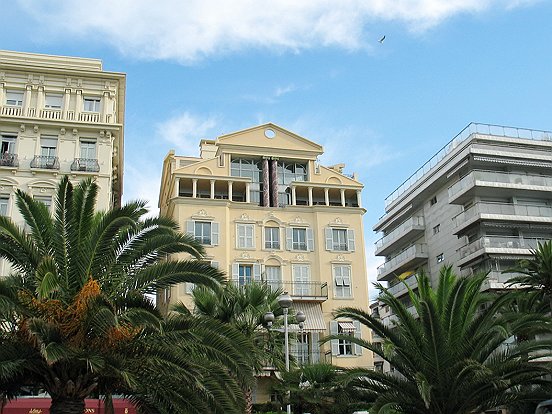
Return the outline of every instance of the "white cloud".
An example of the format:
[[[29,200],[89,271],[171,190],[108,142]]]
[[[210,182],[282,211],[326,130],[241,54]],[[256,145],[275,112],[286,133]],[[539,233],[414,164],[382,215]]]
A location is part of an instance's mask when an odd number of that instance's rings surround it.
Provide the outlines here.
[[[201,116],[195,115],[189,112],[183,112],[157,125],[156,132],[158,136],[174,145],[177,152],[182,155],[195,156],[199,156],[198,149],[199,141],[203,138],[208,138],[212,135],[219,135],[215,128],[219,126],[219,122],[216,116]]]
[[[148,216],[155,216],[159,214],[158,201],[161,178],[161,171],[156,164],[152,165],[145,162],[141,162],[134,164],[127,161],[125,164],[124,186],[123,201],[126,202],[133,200],[144,200],[148,202],[147,207],[149,211]],[[136,165],[140,165],[139,169]]]
[[[324,0],[299,1],[295,0],[275,0],[269,3],[256,0],[164,0],[153,2],[146,0],[100,0],[92,1],[58,0],[54,2],[45,2],[41,0],[19,0],[20,6],[36,20],[37,28],[46,28],[49,40],[78,36],[87,41],[110,43],[124,54],[147,59],[167,59],[190,63],[212,55],[256,48],[297,52],[306,49],[331,46],[352,50],[372,47],[379,33],[373,33],[370,26],[376,22],[397,21],[403,23],[411,30],[424,30],[440,23],[451,16],[461,13],[476,13],[496,9],[506,9],[532,4],[535,0],[345,0],[339,2]]]

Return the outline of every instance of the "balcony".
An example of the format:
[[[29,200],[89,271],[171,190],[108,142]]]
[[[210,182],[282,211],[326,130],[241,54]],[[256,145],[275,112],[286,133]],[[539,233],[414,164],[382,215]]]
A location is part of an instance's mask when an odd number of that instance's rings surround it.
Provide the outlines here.
[[[414,244],[409,247],[383,264],[378,267],[377,272],[379,281],[390,281],[397,274],[409,269],[415,268],[428,261],[428,255],[427,246],[424,242],[423,244]]]
[[[0,167],[18,167],[19,163],[17,154],[14,154],[6,152],[0,157]]]
[[[479,187],[488,196],[509,196],[514,189],[518,195],[533,195],[539,192],[543,194],[543,197],[550,197],[552,190],[552,176],[491,171],[474,170],[453,185],[448,189],[449,203],[454,204],[462,204],[474,198]]]
[[[328,287],[326,282],[301,282],[264,281],[260,282],[256,282],[268,285],[273,290],[287,291],[291,297],[295,300],[301,301],[322,302],[328,299]],[[239,284],[235,279],[233,283]]]
[[[536,249],[538,242],[545,242],[540,238],[528,238],[513,236],[485,236],[472,242],[459,249],[460,259],[457,266],[463,266],[473,260],[484,254],[523,255],[530,255],[532,249]]]
[[[97,159],[76,158],[73,162],[70,167],[71,171],[92,172],[100,172],[100,167]]]
[[[40,111],[40,117],[44,119],[61,120],[62,118],[62,113],[61,109],[44,109]]]
[[[408,289],[409,288],[413,290],[417,288],[418,285],[417,276],[418,275],[414,274],[392,286],[388,287],[388,291],[394,296],[397,297],[407,293]]]
[[[31,162],[30,165],[31,168],[50,169],[55,170],[59,170],[60,167],[58,157],[52,156],[35,156]]]
[[[491,270],[488,274],[487,278],[484,282],[482,286],[482,290],[484,291],[497,289],[501,290],[511,288],[509,285],[508,280],[516,276],[516,274],[508,273],[504,273],[495,270]]]
[[[294,349],[290,351],[290,356],[295,360],[298,365],[302,366],[307,365],[314,364],[326,361],[326,354],[320,350],[316,351],[312,351],[307,349]]]
[[[375,244],[376,246],[375,255],[386,255],[393,251],[399,242],[406,244],[418,238],[425,230],[424,217],[410,217],[392,231],[380,239]]]
[[[470,225],[481,220],[493,220],[538,223],[552,223],[552,206],[544,205],[532,205],[505,203],[483,202],[478,202],[453,218],[455,234],[459,233]]]

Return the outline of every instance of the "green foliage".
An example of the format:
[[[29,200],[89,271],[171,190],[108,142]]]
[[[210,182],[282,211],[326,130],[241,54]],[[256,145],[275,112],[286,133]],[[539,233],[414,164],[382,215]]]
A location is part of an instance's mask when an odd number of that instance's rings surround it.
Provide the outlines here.
[[[152,301],[144,296],[185,281],[217,288],[224,277],[221,272],[196,260],[165,260],[172,253],[187,253],[198,259],[203,255],[203,247],[189,236],[179,233],[176,223],[166,218],[143,219],[145,202],[131,202],[117,209],[95,213],[94,208],[98,187],[92,180],[85,180],[74,188],[67,177],[63,177],[58,188],[53,217],[42,204],[23,192],[17,191],[16,202],[27,228],[19,228],[6,217],[0,217],[0,256],[10,262],[14,274],[0,282],[0,397],[13,397],[25,385],[40,386],[51,395],[57,410],[93,394],[124,394],[146,411],[160,413],[177,412],[204,413],[241,412],[245,403],[237,380],[250,377],[252,369],[248,357],[253,348],[237,330],[212,320],[202,320],[186,315],[164,320]]]
[[[384,373],[367,370],[350,373],[350,383],[374,401],[370,413],[447,414],[467,414],[530,399],[533,388],[547,382],[542,378],[551,371],[537,360],[539,356],[550,355],[550,342],[531,339],[504,345],[505,340],[521,333],[550,332],[551,320],[541,314],[530,313],[522,314],[503,311],[512,299],[510,295],[492,296],[482,293],[481,288],[486,276],[478,275],[467,278],[459,278],[452,272],[451,267],[442,267],[437,288],[433,289],[426,274],[418,276],[418,292],[408,292],[417,315],[410,313],[406,306],[380,285],[380,302],[390,307],[397,319],[395,325],[387,326],[379,319],[360,309],[344,308],[338,310],[335,316],[351,318],[359,321],[385,340],[382,349],[365,340],[355,338],[351,340],[380,356],[394,367],[395,373]]]

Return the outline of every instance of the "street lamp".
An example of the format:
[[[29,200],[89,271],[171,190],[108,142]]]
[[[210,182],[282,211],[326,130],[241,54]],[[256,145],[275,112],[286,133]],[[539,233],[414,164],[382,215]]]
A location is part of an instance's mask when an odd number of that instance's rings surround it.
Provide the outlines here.
[[[289,372],[290,368],[289,341],[288,316],[289,309],[293,303],[292,297],[286,292],[282,293],[277,299],[279,306],[283,309],[284,319],[285,359],[286,371]],[[305,315],[302,311],[298,311],[295,317],[298,323],[301,330],[304,328],[304,323],[306,319]],[[264,320],[269,328],[271,327],[273,322],[275,318],[273,312],[267,312],[264,316]],[[288,402],[287,407],[287,414],[291,414],[291,406]]]

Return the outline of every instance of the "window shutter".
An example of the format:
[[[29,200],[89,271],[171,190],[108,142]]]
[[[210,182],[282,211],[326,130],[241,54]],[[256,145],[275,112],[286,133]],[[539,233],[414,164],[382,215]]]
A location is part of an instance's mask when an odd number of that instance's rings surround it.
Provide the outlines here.
[[[186,221],[186,233],[191,234],[189,235],[195,236],[195,222],[191,220],[187,220],[189,221]]]
[[[348,237],[347,244],[348,242],[347,250],[352,252],[355,251],[355,241],[354,230],[350,229],[349,229],[347,231],[347,239]]]
[[[353,321],[353,325],[355,326],[355,330],[354,337],[357,338],[361,338],[361,325],[359,321]],[[356,344],[354,344],[354,354],[357,355],[362,355],[362,348],[360,345]]]
[[[261,265],[257,263],[253,264],[253,277],[254,281],[259,282],[261,281]]]
[[[335,356],[339,355],[339,344],[337,339],[332,339],[331,342],[331,352],[333,356]],[[338,333],[338,322],[336,321],[330,321],[330,334],[333,335],[337,335]]]
[[[318,342],[319,340],[319,332],[312,332],[311,335],[311,348],[312,362],[315,363],[319,363],[321,355],[320,346]]]
[[[233,263],[232,266],[232,280],[237,281],[239,280],[239,264],[237,263]]]
[[[325,228],[326,249],[327,250],[329,251],[333,250],[333,233],[332,228],[328,227]]]
[[[255,229],[254,225],[248,225],[246,228],[246,238],[249,240],[246,242],[246,246],[249,248],[255,248]]]
[[[351,284],[351,268],[348,266],[344,266],[343,269],[342,273],[342,277],[343,285],[346,286],[350,286]]]
[[[288,250],[292,250],[293,244],[293,229],[291,228],[286,228],[286,249]]]
[[[307,242],[307,250],[310,251],[314,251],[314,240],[313,231],[311,228],[307,228],[306,230]]]
[[[218,222],[212,222],[211,225],[211,245],[213,245],[215,246],[219,244],[219,227],[220,227]]]
[[[219,268],[220,265],[218,261],[211,261],[211,266],[216,269],[220,269]]]

